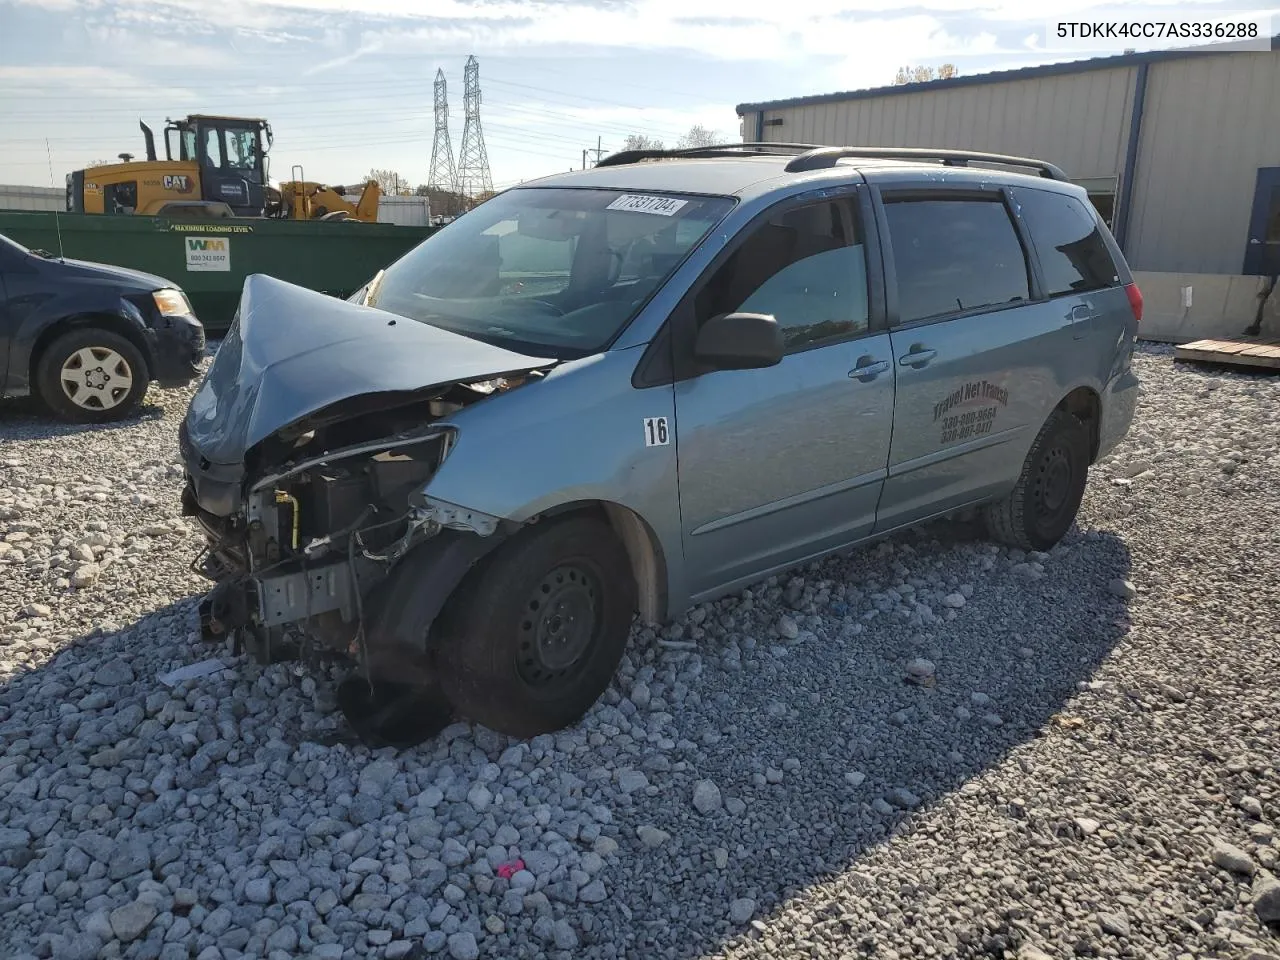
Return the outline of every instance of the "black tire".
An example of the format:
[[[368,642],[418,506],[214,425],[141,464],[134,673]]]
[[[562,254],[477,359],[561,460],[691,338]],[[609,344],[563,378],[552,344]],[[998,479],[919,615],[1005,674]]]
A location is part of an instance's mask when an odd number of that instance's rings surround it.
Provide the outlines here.
[[[624,651],[636,606],[636,589],[627,554],[608,524],[591,516],[573,516],[536,525],[520,532],[470,572],[441,615],[434,637],[444,693],[460,715],[506,735],[524,738],[559,730],[579,720],[608,687]]]
[[[1008,496],[984,508],[985,526],[991,538],[1004,544],[1026,550],[1045,551],[1057,544],[1074,523],[1084,494],[1090,460],[1090,438],[1085,425],[1073,415],[1063,410],[1055,410],[1042,427],[1031,447],[1016,485]]]
[[[99,327],[80,327],[62,335],[46,346],[37,359],[35,370],[35,387],[40,399],[61,419],[79,423],[100,423],[118,420],[135,413],[149,386],[149,372],[143,355],[133,343],[121,335]],[[71,383],[64,384],[63,370],[82,350],[97,357],[100,365],[94,372],[101,387],[76,387]],[[119,383],[122,370],[127,370],[128,386],[112,389],[113,378]],[[89,390],[93,391],[85,402],[99,406],[83,405],[74,398]]]

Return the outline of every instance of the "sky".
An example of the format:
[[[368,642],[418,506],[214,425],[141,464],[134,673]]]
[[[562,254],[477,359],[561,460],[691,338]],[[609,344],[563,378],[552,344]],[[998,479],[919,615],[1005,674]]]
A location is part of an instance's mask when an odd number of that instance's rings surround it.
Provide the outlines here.
[[[1241,0],[1109,4],[1083,0],[921,0],[894,9],[868,0],[418,0],[0,0],[0,183],[59,186],[69,170],[114,159],[122,150],[143,156],[139,118],[160,132],[167,117],[214,113],[267,118],[273,126],[272,177],[279,179],[300,163],[306,178],[339,185],[361,180],[371,168],[391,168],[415,185],[428,179],[433,137],[432,84],[438,68],[447,77],[453,153],[462,145],[463,69],[468,55],[478,60],[482,95],[480,119],[496,188],[582,166],[584,149],[616,150],[630,132],[674,142],[695,123],[713,129],[727,142],[742,139],[735,104],[891,84],[899,66],[954,64],[962,75],[1169,45],[1172,41],[1112,40],[1064,46],[1053,39],[1049,21],[1176,16],[1186,19],[1273,11]]]

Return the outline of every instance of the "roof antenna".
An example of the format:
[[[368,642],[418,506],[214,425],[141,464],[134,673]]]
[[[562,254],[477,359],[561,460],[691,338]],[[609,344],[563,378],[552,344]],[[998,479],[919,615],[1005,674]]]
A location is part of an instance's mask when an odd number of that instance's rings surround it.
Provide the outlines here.
[[[55,219],[55,225],[59,251],[59,260],[65,260],[65,256],[63,246],[60,227],[60,214],[58,208],[54,207]],[[56,188],[56,184],[53,171],[51,151],[48,139],[46,137],[46,149],[48,161],[51,185],[52,188]]]

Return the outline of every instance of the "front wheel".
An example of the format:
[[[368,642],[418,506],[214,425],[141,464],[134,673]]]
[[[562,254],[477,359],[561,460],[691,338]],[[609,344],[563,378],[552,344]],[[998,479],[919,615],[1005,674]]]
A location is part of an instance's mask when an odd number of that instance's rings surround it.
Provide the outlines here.
[[[470,573],[444,611],[437,629],[438,659],[444,693],[461,716],[513,737],[529,737],[558,730],[579,720],[608,687],[624,651],[636,605],[636,590],[627,555],[609,525],[593,517],[574,516],[525,529]]]
[[[117,420],[129,415],[139,406],[149,385],[149,375],[143,355],[131,341],[111,331],[95,327],[87,327],[73,330],[57,338],[43,350],[36,364],[35,383],[39,396],[52,411],[63,419],[80,423],[97,423]]]
[[[1048,550],[1063,537],[1075,521],[1084,493],[1090,459],[1088,432],[1082,420],[1063,410],[1055,410],[1043,426],[1032,445],[1014,489],[1003,499],[986,507],[984,517],[989,536],[1003,544],[1027,550]]]

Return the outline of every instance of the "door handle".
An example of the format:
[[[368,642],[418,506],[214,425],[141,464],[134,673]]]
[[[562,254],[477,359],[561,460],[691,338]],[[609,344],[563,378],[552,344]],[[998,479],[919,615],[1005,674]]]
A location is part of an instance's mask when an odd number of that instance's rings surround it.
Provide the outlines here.
[[[926,348],[919,344],[914,344],[908,352],[899,358],[899,364],[916,368],[923,367],[936,357],[936,350]]]
[[[1071,319],[1074,321],[1088,320],[1091,316],[1091,310],[1089,306],[1084,304],[1080,304],[1073,307],[1071,313]]]
[[[848,376],[863,382],[869,382],[890,369],[890,362],[883,360],[877,360],[868,354],[859,358],[854,369],[849,372]]]

